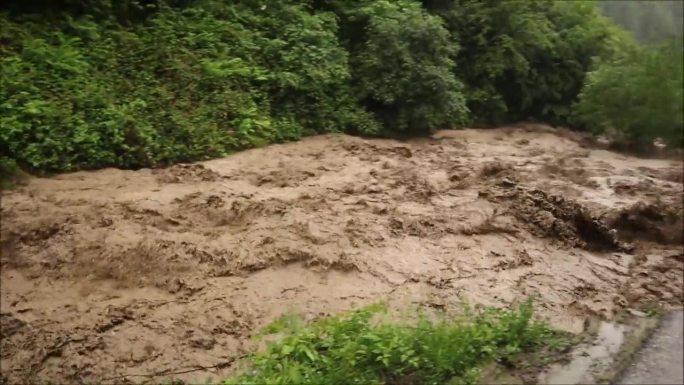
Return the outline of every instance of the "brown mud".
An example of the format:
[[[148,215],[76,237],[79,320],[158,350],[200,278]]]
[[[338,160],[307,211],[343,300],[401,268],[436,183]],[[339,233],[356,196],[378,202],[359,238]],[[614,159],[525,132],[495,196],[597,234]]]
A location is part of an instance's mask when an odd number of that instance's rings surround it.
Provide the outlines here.
[[[464,302],[503,307],[534,294],[539,314],[564,331],[582,332],[588,318],[609,320],[628,308],[644,309],[682,307],[684,255],[682,251],[682,162],[663,159],[640,159],[590,147],[569,135],[546,128],[519,127],[488,130],[442,131],[430,138],[404,141],[364,139],[340,135],[326,135],[239,153],[222,159],[158,170],[78,172],[45,179],[33,178],[15,190],[3,192],[1,245],[0,362],[3,380],[11,383],[44,381],[109,383],[159,381],[172,377],[198,382],[228,374],[236,358],[253,348],[250,336],[283,312],[293,311],[316,317],[384,299],[396,307],[416,304],[447,309],[457,308]]]

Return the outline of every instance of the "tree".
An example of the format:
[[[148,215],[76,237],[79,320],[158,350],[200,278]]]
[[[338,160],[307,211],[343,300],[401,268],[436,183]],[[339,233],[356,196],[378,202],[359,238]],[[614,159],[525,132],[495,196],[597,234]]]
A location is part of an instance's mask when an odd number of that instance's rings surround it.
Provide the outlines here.
[[[457,40],[461,48],[455,58],[457,64],[453,71],[465,83],[468,106],[477,124],[499,124],[503,122],[533,118],[554,123],[567,123],[570,107],[580,89],[593,57],[603,55],[610,51],[610,39],[617,31],[608,21],[600,16],[592,2],[551,1],[543,0],[520,1],[498,0],[489,1],[467,0],[423,0],[424,7],[443,18],[453,40]]]
[[[682,41],[678,39],[655,47],[636,48],[622,53],[614,59],[605,61],[589,74],[576,106],[576,118],[582,123],[591,126],[596,133],[607,132],[624,136],[628,139],[644,144],[652,142],[654,138],[662,138],[671,145],[682,146],[682,137],[684,129],[684,64],[682,46]]]
[[[332,1],[318,3],[319,7],[333,10],[340,18],[340,39],[349,51],[352,89],[363,106],[373,113],[385,128],[386,132],[428,132],[440,127],[454,127],[464,123],[468,114],[462,92],[462,85],[453,72],[454,64],[452,60],[458,47],[457,43],[451,39],[440,18],[429,14],[416,2],[407,0],[393,1],[358,0],[354,1]]]

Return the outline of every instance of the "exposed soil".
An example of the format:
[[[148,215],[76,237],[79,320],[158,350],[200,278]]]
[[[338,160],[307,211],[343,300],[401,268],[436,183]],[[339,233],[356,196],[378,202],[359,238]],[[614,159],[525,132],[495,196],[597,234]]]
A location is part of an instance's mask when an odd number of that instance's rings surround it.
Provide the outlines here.
[[[227,158],[159,170],[78,172],[45,179],[34,178],[2,196],[0,340],[0,364],[4,382],[157,382],[173,376],[197,383],[229,374],[236,358],[253,348],[252,334],[285,311],[297,311],[314,318],[383,299],[398,308],[412,303],[453,310],[466,302],[491,306],[507,306],[532,294],[538,297],[538,312],[558,328],[581,333],[588,317],[610,319],[627,308],[682,307],[684,256],[682,249],[682,162],[662,159],[640,159],[589,147],[581,140],[549,128],[519,127],[488,130],[443,131],[429,138],[404,141],[364,139],[340,135],[326,135],[239,153]]]

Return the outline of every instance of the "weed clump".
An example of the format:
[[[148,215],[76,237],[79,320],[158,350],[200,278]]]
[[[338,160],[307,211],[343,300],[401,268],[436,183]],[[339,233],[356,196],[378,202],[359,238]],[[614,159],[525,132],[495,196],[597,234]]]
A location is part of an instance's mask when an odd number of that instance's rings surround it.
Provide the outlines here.
[[[545,345],[559,346],[561,338],[543,323],[534,321],[532,305],[529,301],[512,310],[491,309],[467,313],[455,319],[440,317],[436,320],[423,315],[415,322],[384,321],[381,316],[386,309],[383,305],[374,305],[344,315],[320,319],[308,324],[293,321],[292,315],[276,321],[265,329],[265,333],[281,333],[284,337],[269,344],[266,349],[251,356],[243,373],[226,380],[225,384],[470,384],[477,383],[480,367],[493,361],[511,363],[516,354],[533,351]]]

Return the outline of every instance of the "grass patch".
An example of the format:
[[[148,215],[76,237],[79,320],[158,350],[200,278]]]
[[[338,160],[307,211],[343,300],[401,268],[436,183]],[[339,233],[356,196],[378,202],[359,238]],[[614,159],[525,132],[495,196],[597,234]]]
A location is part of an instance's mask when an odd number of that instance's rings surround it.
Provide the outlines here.
[[[517,355],[547,349],[563,349],[567,342],[562,335],[550,329],[545,323],[534,320],[532,302],[528,301],[511,310],[486,309],[477,311],[469,310],[457,317],[419,315],[416,321],[392,321],[386,315],[386,306],[378,304],[338,316],[324,318],[308,323],[301,322],[291,315],[285,316],[266,327],[260,337],[270,333],[279,333],[281,338],[268,343],[265,349],[255,353],[248,358],[241,373],[224,381],[224,384],[457,384],[476,384],[479,377],[479,368],[494,362],[510,366],[515,363]]]

